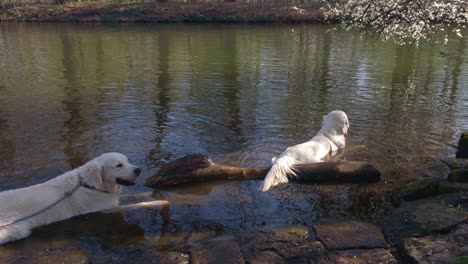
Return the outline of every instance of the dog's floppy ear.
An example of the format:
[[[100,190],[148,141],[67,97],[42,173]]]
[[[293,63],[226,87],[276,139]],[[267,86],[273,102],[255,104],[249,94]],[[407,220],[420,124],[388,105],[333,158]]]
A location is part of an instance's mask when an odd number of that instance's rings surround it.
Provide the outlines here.
[[[99,161],[93,160],[89,162],[88,162],[81,167],[80,170],[80,174],[83,179],[89,184],[95,187],[97,187],[102,186],[103,182],[103,168]]]
[[[346,136],[348,132],[349,125],[349,121],[345,120],[344,125],[342,128],[342,132],[344,136],[345,135]]]
[[[346,124],[344,127],[343,125],[342,131],[343,135],[345,135],[346,136],[348,131],[348,127]]]

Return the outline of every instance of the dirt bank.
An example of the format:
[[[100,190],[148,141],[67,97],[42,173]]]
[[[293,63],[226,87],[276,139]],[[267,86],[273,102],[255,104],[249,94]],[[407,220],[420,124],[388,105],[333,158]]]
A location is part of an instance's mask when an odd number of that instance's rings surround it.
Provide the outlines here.
[[[319,23],[323,21],[323,17],[320,4],[316,4],[299,6],[293,5],[230,3],[76,3],[60,5],[45,4],[25,5],[9,5],[0,7],[0,21],[11,21],[15,22],[26,21],[61,22],[148,22],[171,23],[187,22],[206,23],[212,22],[233,23]]]

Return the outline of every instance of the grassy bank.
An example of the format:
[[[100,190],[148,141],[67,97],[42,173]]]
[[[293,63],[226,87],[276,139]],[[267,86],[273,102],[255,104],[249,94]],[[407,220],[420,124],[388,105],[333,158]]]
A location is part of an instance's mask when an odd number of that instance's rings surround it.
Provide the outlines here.
[[[82,2],[61,5],[47,4],[36,4],[8,5],[0,6],[0,21],[38,21],[61,22],[159,22],[163,23],[192,22],[215,22],[238,23],[299,23],[303,22],[314,23],[321,22],[323,18],[320,4],[297,5],[287,4],[230,3],[117,3],[95,2],[86,3]]]

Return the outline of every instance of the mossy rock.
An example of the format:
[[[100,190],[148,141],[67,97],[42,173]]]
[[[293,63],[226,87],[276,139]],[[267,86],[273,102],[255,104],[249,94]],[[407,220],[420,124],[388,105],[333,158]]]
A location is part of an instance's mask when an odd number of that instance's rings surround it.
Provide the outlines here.
[[[196,264],[223,263],[229,263],[244,264],[245,262],[241,250],[239,246],[236,242],[228,240],[213,240],[192,247],[190,248],[191,258],[191,263]]]
[[[412,184],[405,189],[400,193],[400,197],[404,200],[408,201],[412,201],[429,197],[431,197],[456,191],[455,189],[444,181],[439,181],[431,179],[425,179],[416,182]]]
[[[81,263],[83,264],[90,263],[89,256],[88,252],[80,249],[58,249],[56,250],[51,250],[45,253],[40,255],[31,262],[34,263],[43,264],[47,264],[58,263],[56,264],[65,263]]]
[[[458,209],[456,205],[463,201],[464,197],[458,193],[451,193],[421,200],[408,202],[404,202],[400,207],[393,210],[381,220],[381,226],[386,238],[391,242],[395,244],[405,238],[418,236],[423,236],[436,233],[446,233],[455,228],[460,224],[465,222],[465,213]]]
[[[445,164],[449,168],[449,172],[454,169],[459,169],[461,168],[468,169],[468,159],[449,158],[444,158],[446,159],[441,159],[441,162]]]
[[[468,158],[468,131],[467,131],[463,133],[462,133],[459,140],[456,154],[456,158]]]
[[[448,181],[453,182],[460,182],[467,183],[468,181],[468,169],[462,168],[458,169],[453,169],[449,175],[448,176]]]
[[[435,162],[429,166],[423,169],[421,169],[417,175],[422,179],[442,180],[447,178],[447,176],[450,172],[450,166],[455,162],[451,162],[451,160],[443,159],[445,160],[440,160]],[[461,159],[452,159],[458,161]],[[464,161],[466,160],[461,160]]]

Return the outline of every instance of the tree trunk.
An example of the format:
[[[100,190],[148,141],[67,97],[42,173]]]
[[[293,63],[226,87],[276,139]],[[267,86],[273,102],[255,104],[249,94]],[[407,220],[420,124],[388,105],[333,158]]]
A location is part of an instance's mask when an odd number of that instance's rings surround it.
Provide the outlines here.
[[[209,157],[198,154],[191,154],[166,164],[154,176],[150,177],[146,180],[145,186],[154,188],[159,187],[163,187],[216,180],[229,180],[264,179],[271,167],[246,168],[223,165],[214,163]],[[288,176],[290,180],[300,183],[374,183],[380,180],[381,173],[369,163],[352,161],[332,161],[308,164],[300,164],[293,166],[298,176]]]

